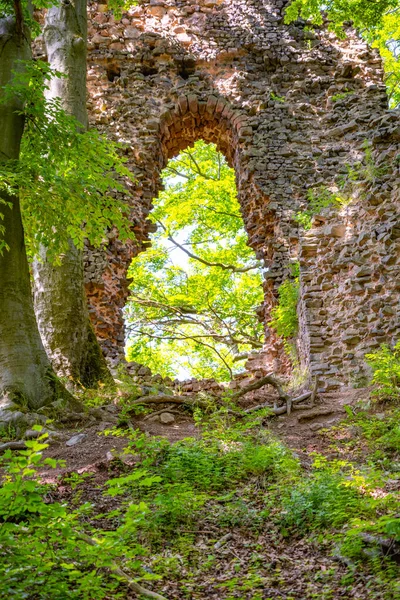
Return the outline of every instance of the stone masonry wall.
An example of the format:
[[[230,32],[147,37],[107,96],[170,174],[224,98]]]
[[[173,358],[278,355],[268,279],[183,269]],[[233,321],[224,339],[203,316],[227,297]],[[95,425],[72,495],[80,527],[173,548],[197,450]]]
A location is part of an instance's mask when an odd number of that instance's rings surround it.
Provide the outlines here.
[[[314,227],[302,238],[300,257],[302,277],[300,340],[305,344],[302,354],[312,374],[321,376],[327,389],[334,389],[344,381],[359,385],[365,384],[368,373],[363,357],[382,343],[394,344],[400,337],[400,177],[398,143],[400,132],[398,115],[394,111],[388,115],[374,135],[380,141],[384,140],[387,148],[374,156],[372,163],[361,168],[361,176],[367,179],[357,184],[356,191],[358,195],[348,207],[339,211],[327,210],[314,219]]]
[[[303,363],[314,373],[323,373],[329,387],[348,381],[351,375],[364,369],[362,357],[365,348],[393,339],[398,333],[398,279],[393,282],[398,266],[396,231],[399,171],[393,168],[389,179],[365,184],[366,191],[344,215],[329,215],[303,237],[293,216],[305,204],[308,190],[321,186],[332,187],[349,166],[363,159],[365,139],[371,142],[376,159],[392,162],[399,145],[399,113],[388,111],[380,58],[352,31],[341,41],[323,27],[310,31],[302,21],[288,26],[283,23],[285,0],[151,0],[135,6],[117,22],[104,4],[90,3],[88,75],[90,123],[125,145],[125,155],[136,178],[127,193],[136,240],[122,245],[113,232],[103,250],[86,249],[87,292],[93,322],[107,356],[116,361],[123,350],[124,332],[121,310],[128,297],[127,269],[132,257],[147,246],[152,225],[146,220],[161,186],[160,173],[169,159],[200,138],[216,144],[236,171],[238,193],[249,244],[266,266],[263,317],[266,324],[279,286],[290,272],[290,262],[300,257],[302,290],[299,308],[301,326],[299,342]],[[281,370],[287,362],[280,342],[266,326],[265,369]]]

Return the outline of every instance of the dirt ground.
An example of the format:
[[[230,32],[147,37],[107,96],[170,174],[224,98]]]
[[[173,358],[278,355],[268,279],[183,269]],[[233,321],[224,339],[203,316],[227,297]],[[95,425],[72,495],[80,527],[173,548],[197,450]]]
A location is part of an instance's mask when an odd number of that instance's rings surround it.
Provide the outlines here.
[[[315,407],[307,411],[295,410],[291,414],[274,417],[265,421],[265,426],[273,432],[294,450],[306,458],[308,453],[326,451],[324,438],[318,433],[321,429],[333,426],[345,416],[345,405],[352,405],[368,395],[368,390],[349,390],[344,392],[321,394]],[[88,425],[83,423],[61,430],[58,437],[45,452],[45,456],[65,461],[65,466],[51,471],[53,477],[68,472],[95,471],[99,466],[111,461],[111,453],[119,453],[127,444],[127,438],[103,435],[105,431],[112,428],[116,422],[117,407],[112,407],[109,421],[103,421]],[[174,406],[175,423],[165,425],[158,421],[137,417],[131,418],[131,426],[151,435],[164,437],[172,443],[188,437],[197,437],[199,433],[191,417],[183,410],[178,412]],[[84,439],[75,445],[67,447],[66,442],[78,433],[84,433]],[[164,411],[168,412],[168,406]]]

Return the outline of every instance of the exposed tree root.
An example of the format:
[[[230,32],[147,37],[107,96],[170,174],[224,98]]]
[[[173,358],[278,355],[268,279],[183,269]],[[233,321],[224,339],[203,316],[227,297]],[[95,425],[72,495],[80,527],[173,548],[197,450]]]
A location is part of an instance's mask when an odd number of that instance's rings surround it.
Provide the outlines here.
[[[238,418],[242,418],[249,414],[250,414],[259,410],[267,408],[270,412],[270,416],[281,415],[286,413],[291,414],[288,411],[288,403],[281,407],[272,407],[266,403],[259,405],[255,406],[240,412],[228,409],[229,414],[232,414]],[[307,392],[296,398],[290,400],[290,405],[293,405],[303,401],[311,396],[311,392]]]
[[[161,414],[166,412],[168,413],[180,415],[182,414],[179,410],[168,408],[165,408],[158,410],[146,415],[143,417],[143,421],[146,421],[153,417]]]
[[[271,374],[268,374],[262,378],[244,387],[240,390],[232,395],[232,399],[236,399],[240,398],[249,392],[257,390],[267,385],[273,386],[277,391],[280,400],[286,402],[290,399],[288,394],[283,391],[282,384],[278,379]]]
[[[230,532],[226,534],[215,543],[213,547],[216,550],[220,549],[223,546],[233,537],[233,534]]]
[[[143,396],[135,400],[132,404],[134,405],[149,404],[147,403],[164,404],[171,403],[176,404],[180,404],[197,405],[202,403],[199,402],[190,397],[181,396],[159,395],[152,396],[148,396]]]
[[[306,400],[314,395],[314,391],[308,391],[295,398],[291,398],[282,388],[280,383],[274,376],[268,375],[233,394],[232,399],[236,399],[251,391],[259,389],[265,385],[269,384],[274,386],[278,390],[279,399],[284,401],[286,405],[279,407],[277,406],[271,407],[268,403],[255,406],[241,412],[228,409],[228,413],[241,418],[250,413],[266,408],[270,409],[272,415],[290,414],[292,409],[299,408],[295,405]],[[158,396],[144,396],[137,399],[133,404],[137,405],[144,404],[166,404],[170,403],[191,406],[206,406],[206,403],[196,398],[185,396],[156,395]],[[148,418],[155,414],[159,414],[165,410],[160,410],[145,417]]]
[[[279,400],[286,405],[278,407],[275,402],[273,409],[269,404],[261,404],[241,412],[228,409],[228,413],[241,418],[250,413],[266,408],[270,409],[271,416],[276,415],[291,414],[292,409],[300,409],[301,407],[294,406],[297,404],[311,398],[311,407],[314,406],[317,393],[318,382],[318,378],[315,379],[312,391],[306,392],[295,398],[291,398],[283,389],[281,381],[271,374],[268,374],[234,393],[231,397],[234,400],[241,398],[246,394],[252,391],[258,390],[266,385],[270,385],[274,387],[278,394]],[[154,396],[143,396],[135,400],[134,405],[154,403],[155,404],[168,404],[168,403],[192,406],[206,406],[206,403],[196,398],[185,396],[171,396],[163,394]],[[164,411],[158,411],[152,414],[159,414]]]
[[[297,421],[302,422],[313,419],[317,417],[323,417],[328,416],[336,412],[334,408],[325,408],[315,409],[315,408],[308,413],[300,414]]]

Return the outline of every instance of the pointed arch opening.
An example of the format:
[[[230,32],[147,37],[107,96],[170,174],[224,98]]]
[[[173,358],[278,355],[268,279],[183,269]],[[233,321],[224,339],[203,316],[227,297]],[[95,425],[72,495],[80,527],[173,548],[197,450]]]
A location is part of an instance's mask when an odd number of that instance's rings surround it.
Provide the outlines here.
[[[129,270],[131,280],[130,295],[125,311],[128,360],[138,362],[165,377],[206,379],[213,378],[219,381],[230,381],[241,371],[250,353],[263,349],[264,327],[257,316],[263,301],[263,266],[249,246],[238,200],[235,173],[215,145],[199,140],[169,161],[162,173],[164,188],[154,202],[154,208],[150,216],[157,229],[151,236],[152,246],[133,260]]]
[[[137,238],[134,242],[122,244],[117,237],[110,240],[107,247],[107,259],[105,268],[96,280],[87,287],[93,323],[106,355],[112,364],[117,364],[124,354],[126,337],[124,318],[124,308],[128,302],[130,281],[128,274],[131,260],[149,247],[151,234],[155,231],[155,225],[150,217],[154,206],[154,200],[163,189],[162,172],[171,160],[201,139],[206,144],[214,144],[217,151],[224,156],[227,166],[233,169],[241,215],[249,246],[254,252],[263,269],[263,301],[254,318],[263,324],[264,346],[251,359],[251,371],[283,373],[289,368],[289,361],[282,342],[268,324],[271,318],[271,311],[277,300],[277,289],[290,272],[288,238],[282,226],[283,220],[278,213],[279,207],[265,192],[265,173],[257,170],[257,159],[254,155],[253,130],[247,116],[233,108],[226,99],[213,93],[181,95],[172,102],[160,102],[151,117],[135,125],[135,134],[128,157],[128,164],[137,178],[129,201],[132,207],[133,229]]]

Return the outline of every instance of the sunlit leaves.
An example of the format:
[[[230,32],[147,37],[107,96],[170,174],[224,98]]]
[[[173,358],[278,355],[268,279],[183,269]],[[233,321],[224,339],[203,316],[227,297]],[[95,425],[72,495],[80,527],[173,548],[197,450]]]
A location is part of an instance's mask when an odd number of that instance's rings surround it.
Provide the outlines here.
[[[399,7],[399,0],[295,0],[292,1],[286,10],[285,21],[290,22],[300,16],[306,20],[310,20],[317,24],[321,24],[323,21],[321,11],[325,13],[330,22],[331,28],[339,32],[345,23],[352,21],[356,27],[366,28],[380,26],[383,15],[388,11]]]
[[[373,29],[365,35],[372,46],[378,48],[383,60],[390,103],[394,107],[400,106],[400,5],[398,9],[399,10],[385,14],[380,27]]]
[[[367,362],[373,371],[373,383],[378,385],[375,394],[382,399],[390,399],[395,400],[400,398],[400,340],[391,348],[386,344],[381,345],[380,349],[372,353],[366,354],[366,358]]]
[[[237,355],[262,346],[262,327],[255,316],[255,310],[262,301],[261,272],[253,252],[247,245],[247,236],[243,227],[233,172],[213,145],[199,142],[170,162],[164,173],[166,190],[160,194],[152,217],[159,225],[150,250],[133,261],[130,272],[132,300],[127,309],[129,340],[128,358],[148,365],[153,371],[172,376],[177,375],[182,367],[195,377],[215,377],[222,380],[230,379],[241,364],[234,360]],[[183,248],[177,253],[176,242]]]
[[[131,226],[127,216],[128,208],[124,203],[116,198],[114,194],[126,192],[122,179],[132,177],[120,156],[119,147],[93,130],[82,132],[78,122],[63,110],[58,100],[45,101],[44,92],[50,78],[57,75],[42,61],[24,63],[24,69],[15,76],[13,82],[4,89],[3,102],[16,95],[21,101],[26,122],[19,161],[0,163],[0,188],[4,188],[9,194],[19,193],[21,198],[26,236],[31,251],[35,254],[40,244],[47,246],[49,259],[56,260],[68,247],[68,240],[72,239],[77,247],[82,248],[86,237],[93,245],[100,245],[108,228],[115,226],[119,229],[121,240],[132,237]]]
[[[400,4],[399,0],[293,0],[286,9],[285,22],[289,23],[301,17],[317,25],[321,25],[323,21],[323,13],[327,16],[330,28],[340,37],[344,37],[344,28],[350,21],[370,44],[378,49],[383,59],[390,102],[395,108],[400,102]]]
[[[3,598],[48,598],[54,600],[76,599],[85,600],[123,597],[118,590],[120,577],[111,572],[116,560],[124,563],[124,567],[140,576],[141,566],[140,558],[145,554],[144,548],[137,543],[135,536],[138,523],[147,509],[143,503],[131,504],[120,519],[120,525],[113,531],[97,531],[95,537],[90,537],[91,529],[87,522],[87,515],[91,513],[92,507],[88,502],[74,509],[64,503],[56,502],[50,494],[51,486],[41,484],[37,469],[57,466],[51,459],[43,459],[41,452],[44,448],[43,435],[36,441],[26,442],[27,450],[14,454],[8,451],[1,457],[2,475],[0,490],[0,587]],[[139,484],[149,486],[161,478],[152,475],[144,477],[144,471],[138,471],[138,476],[131,475],[131,481],[139,480]],[[107,482],[115,489],[125,489],[127,476]]]

